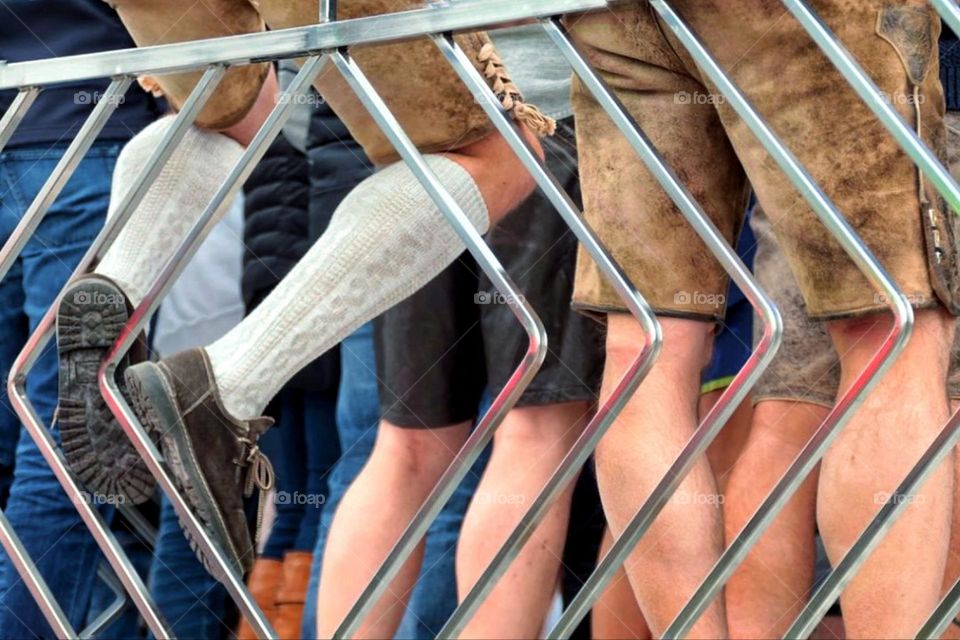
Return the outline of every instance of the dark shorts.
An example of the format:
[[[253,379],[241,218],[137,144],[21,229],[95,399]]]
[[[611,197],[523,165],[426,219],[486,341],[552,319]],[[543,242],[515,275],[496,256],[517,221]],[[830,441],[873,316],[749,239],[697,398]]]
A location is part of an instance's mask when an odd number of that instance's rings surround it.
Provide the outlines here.
[[[419,428],[443,427],[475,419],[484,392],[499,393],[528,349],[528,338],[507,306],[468,253],[464,253],[457,261],[410,298],[393,307],[375,321],[375,338],[382,418],[399,426]],[[487,242],[543,322],[547,332],[549,349],[545,362],[516,406],[534,406],[575,401],[596,401],[604,363],[604,329],[599,323],[570,309],[575,269],[576,239],[549,202],[537,191],[487,235]],[[542,140],[548,166],[577,204],[580,200],[577,158],[572,120],[560,122],[555,136]]]

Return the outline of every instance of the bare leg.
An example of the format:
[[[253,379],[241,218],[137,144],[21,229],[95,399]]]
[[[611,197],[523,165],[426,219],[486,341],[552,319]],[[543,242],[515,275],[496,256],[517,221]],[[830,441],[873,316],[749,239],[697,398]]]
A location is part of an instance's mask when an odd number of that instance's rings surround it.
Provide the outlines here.
[[[366,465],[345,494],[333,520],[324,556],[317,608],[317,630],[320,638],[330,638],[466,439],[471,424],[465,423],[440,429],[405,429],[382,421],[373,453]],[[404,565],[388,591],[374,607],[354,638],[388,638],[393,636],[403,616],[406,601],[418,577],[423,554],[423,542]]]
[[[914,335],[901,356],[860,408],[825,457],[821,468],[818,514],[821,532],[832,563],[838,561],[943,426],[949,414],[945,387],[948,357],[953,331],[953,320],[940,310],[918,310]],[[854,638],[912,638],[939,600],[946,562],[953,494],[953,456],[921,488],[918,494],[841,596],[847,634]],[[891,322],[887,315],[833,322],[828,328],[842,362],[841,391],[848,388],[887,334]]]
[[[748,396],[737,408],[720,433],[707,449],[707,456],[721,494],[725,494],[726,487],[731,473],[743,451],[751,431],[751,422],[753,414],[753,407]],[[701,421],[726,389],[718,389],[702,395],[699,401],[699,416]]]
[[[816,486],[818,473],[814,472],[777,517],[726,586],[726,599],[731,638],[760,638],[781,637],[801,609],[813,584]],[[824,419],[830,409],[816,404],[769,400],[759,403],[754,410],[754,424],[744,452],[731,473],[727,490],[724,510],[727,541],[734,538]]]
[[[955,451],[954,470],[954,498],[949,549],[943,587],[944,595],[960,577],[960,489],[960,456]],[[953,640],[960,640],[960,626],[952,623],[943,634],[942,638]],[[950,404],[951,415],[960,409],[960,400],[951,399]]]
[[[662,317],[664,344],[660,357],[616,423],[602,441],[597,452],[597,469],[601,495],[612,533],[617,536],[678,455],[696,427],[699,390],[699,374],[709,357],[711,327],[708,323]],[[692,593],[722,552],[722,520],[716,485],[707,459],[699,460],[633,553],[627,569],[634,592],[654,634],[661,634]],[[605,397],[635,357],[643,336],[637,324],[625,314],[610,314],[603,391]],[[723,602],[714,603],[693,628],[690,638],[719,638],[727,636]]]
[[[509,413],[495,436],[493,452],[465,518],[457,550],[457,583],[461,596],[469,591],[582,431],[589,408],[585,402],[568,403],[515,409]],[[532,638],[538,635],[551,602],[559,570],[570,512],[572,485],[559,498],[461,635],[465,638]]]
[[[649,640],[652,636],[635,598],[625,571],[621,569],[611,581],[591,611],[592,637],[598,640]],[[604,531],[599,555],[601,558],[607,553],[613,542],[609,529]]]

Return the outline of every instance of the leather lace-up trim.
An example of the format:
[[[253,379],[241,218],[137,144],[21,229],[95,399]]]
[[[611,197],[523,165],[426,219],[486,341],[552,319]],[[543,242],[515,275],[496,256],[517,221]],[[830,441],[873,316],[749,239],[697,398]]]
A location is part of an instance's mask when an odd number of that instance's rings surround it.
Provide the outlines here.
[[[483,73],[490,83],[492,89],[505,109],[510,112],[514,119],[525,124],[539,135],[554,135],[556,128],[556,123],[554,119],[545,115],[535,106],[525,103],[522,94],[509,76],[508,72],[493,44],[488,42],[482,46],[477,55],[478,60],[483,66]]]

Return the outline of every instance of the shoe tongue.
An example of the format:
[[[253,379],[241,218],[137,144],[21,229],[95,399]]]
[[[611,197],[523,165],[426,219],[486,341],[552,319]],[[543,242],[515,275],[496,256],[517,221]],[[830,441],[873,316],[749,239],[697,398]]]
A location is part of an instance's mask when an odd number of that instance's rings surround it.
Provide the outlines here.
[[[275,424],[274,419],[267,416],[262,416],[248,421],[247,422],[248,427],[252,436],[259,437]]]

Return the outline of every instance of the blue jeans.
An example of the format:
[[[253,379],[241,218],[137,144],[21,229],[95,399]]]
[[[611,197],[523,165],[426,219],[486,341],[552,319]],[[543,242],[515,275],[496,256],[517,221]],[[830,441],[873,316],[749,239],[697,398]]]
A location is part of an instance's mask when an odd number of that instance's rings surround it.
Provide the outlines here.
[[[207,573],[184,537],[176,513],[165,494],[162,498],[156,546],[149,576],[149,587],[159,609],[171,627],[176,637],[183,639],[201,639],[227,637],[228,628],[223,621],[227,618],[228,595],[225,588]]]
[[[152,550],[139,536],[128,529],[126,523],[119,517],[114,519],[114,532],[119,543],[140,576],[146,578],[154,557]],[[140,620],[139,613],[132,601],[120,588],[126,600],[122,612],[97,637],[106,639],[119,638],[134,640],[141,637]],[[94,582],[87,614],[87,625],[93,623],[98,616],[115,602],[118,597],[113,588],[98,577]],[[112,574],[112,570],[107,566],[107,571]],[[106,566],[105,560],[100,566]]]
[[[366,462],[372,451],[379,421],[379,405],[372,328],[369,322],[346,339],[341,346],[341,379],[337,410],[337,423],[342,454],[329,477],[329,498],[321,515],[320,529],[314,553],[313,567],[304,615],[301,635],[305,638],[316,638],[316,602],[325,543],[338,503]],[[475,489],[481,472],[475,472],[467,477],[447,504],[428,532],[422,573],[410,599],[407,611],[395,638],[433,638],[456,606],[457,600],[454,569],[455,547],[464,514]]]
[[[261,556],[281,560],[287,550],[312,552],[316,543],[321,514],[327,500],[329,472],[340,456],[339,440],[336,430],[336,399],[316,392],[287,387],[274,400],[266,413],[277,420],[277,425],[261,438],[260,446],[278,471],[275,497],[276,515]]]
[[[0,373],[5,380],[16,355],[53,302],[104,223],[109,201],[112,172],[122,144],[115,142],[94,143],[9,274],[0,285]],[[6,394],[0,390],[0,463],[17,463],[5,512],[69,619],[78,629],[82,626],[101,554],[73,506],[27,433],[12,416]],[[0,153],[0,242],[5,242],[65,150],[65,146],[20,148]],[[52,637],[52,633],[30,595],[4,554],[0,554],[0,634],[3,638]],[[27,392],[42,421],[51,425],[58,396],[58,366],[55,347],[52,343],[43,353],[27,380]],[[54,438],[59,441],[59,435],[54,428]],[[105,516],[113,515],[105,508]]]

